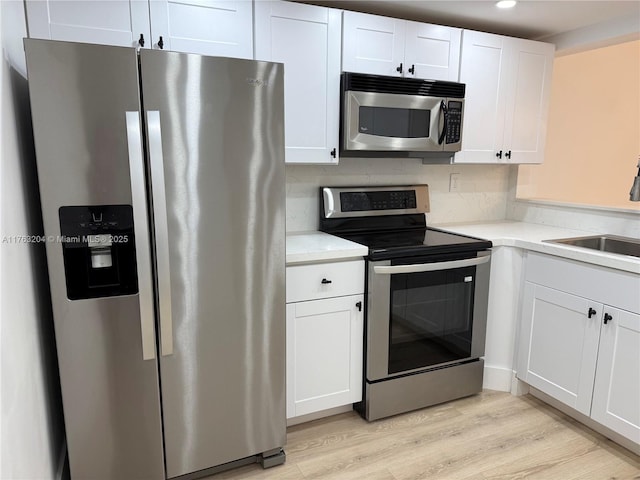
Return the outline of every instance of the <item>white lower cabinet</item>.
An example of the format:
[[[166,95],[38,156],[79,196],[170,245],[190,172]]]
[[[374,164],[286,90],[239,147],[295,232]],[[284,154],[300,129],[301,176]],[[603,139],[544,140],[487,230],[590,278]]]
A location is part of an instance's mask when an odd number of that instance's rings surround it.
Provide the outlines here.
[[[592,391],[595,374],[600,332],[600,318],[602,314],[602,305],[564,292],[527,282],[524,291],[523,306],[530,334],[529,350],[524,381],[536,388],[550,395],[586,415],[590,413]]]
[[[598,365],[595,377],[591,415],[593,419],[628,438],[640,444],[640,315],[606,306],[605,313],[612,317],[607,325],[602,327],[598,355]]]
[[[517,376],[526,383],[635,443],[640,445],[640,295],[640,276],[628,273],[538,254],[530,254],[527,259],[521,321],[521,332]]]
[[[352,261],[287,267],[287,353],[287,419],[358,402],[362,399],[363,330],[364,308],[364,261]],[[317,289],[306,284],[301,287],[307,298],[300,301],[301,282],[318,283]],[[333,288],[335,293],[359,293],[340,296],[325,297]],[[341,278],[357,279],[346,284],[341,285]]]

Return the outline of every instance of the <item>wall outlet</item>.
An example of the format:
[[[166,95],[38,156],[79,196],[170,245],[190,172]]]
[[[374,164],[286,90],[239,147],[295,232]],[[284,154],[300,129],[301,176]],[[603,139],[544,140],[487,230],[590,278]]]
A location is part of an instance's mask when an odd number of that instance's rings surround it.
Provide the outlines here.
[[[451,173],[450,176],[449,192],[459,192],[460,190],[460,173]]]

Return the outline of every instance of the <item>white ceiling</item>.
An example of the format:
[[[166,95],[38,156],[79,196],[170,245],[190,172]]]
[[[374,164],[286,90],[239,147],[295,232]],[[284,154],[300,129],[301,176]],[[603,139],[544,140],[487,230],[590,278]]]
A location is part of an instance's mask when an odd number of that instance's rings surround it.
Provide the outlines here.
[[[382,0],[302,0],[306,3],[320,4],[334,7],[432,23],[454,26],[531,39],[539,39],[621,17],[630,16],[640,17],[640,0],[611,1],[522,0],[512,9],[502,10],[495,7],[495,1],[477,0],[466,1]]]

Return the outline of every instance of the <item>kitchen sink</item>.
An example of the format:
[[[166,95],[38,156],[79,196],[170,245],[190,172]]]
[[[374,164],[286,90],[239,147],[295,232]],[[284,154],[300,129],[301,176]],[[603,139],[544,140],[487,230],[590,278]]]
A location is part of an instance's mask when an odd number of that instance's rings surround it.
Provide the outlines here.
[[[598,235],[596,236],[590,236],[550,240],[546,240],[546,242],[562,244],[610,253],[640,257],[640,239],[636,239],[610,235]]]

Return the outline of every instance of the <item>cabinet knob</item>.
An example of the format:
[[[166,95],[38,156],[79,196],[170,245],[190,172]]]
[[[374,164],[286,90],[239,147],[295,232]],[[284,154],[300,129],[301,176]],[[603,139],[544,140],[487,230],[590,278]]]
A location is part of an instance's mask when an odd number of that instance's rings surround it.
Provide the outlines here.
[[[408,70],[409,73],[413,75],[415,75],[415,66],[413,63],[410,68]]]
[[[403,63],[399,63],[401,64],[396,68],[396,71],[400,73],[401,75],[403,71]]]
[[[145,40],[143,34],[140,34],[139,41],[138,39],[138,44],[140,47],[144,47],[145,43]]]
[[[334,158],[336,158],[336,148],[333,148],[330,153],[330,155]]]
[[[591,317],[597,313],[596,310],[590,307],[588,311],[588,318],[593,318]]]
[[[163,38],[162,36],[159,36],[159,39],[157,44],[160,49],[163,49],[164,45]]]
[[[500,150],[500,151],[496,153],[496,157],[500,159],[502,158],[502,150]]]
[[[604,315],[604,324],[606,325],[607,323],[613,319],[613,318],[610,314],[606,313]]]
[[[331,284],[332,282],[332,281],[325,278],[324,277],[321,281],[322,284]]]
[[[363,302],[359,301],[356,304],[357,309],[358,307],[358,311],[362,311],[362,303]]]
[[[509,159],[511,158],[511,150],[509,150],[509,151],[505,153],[505,157]]]

